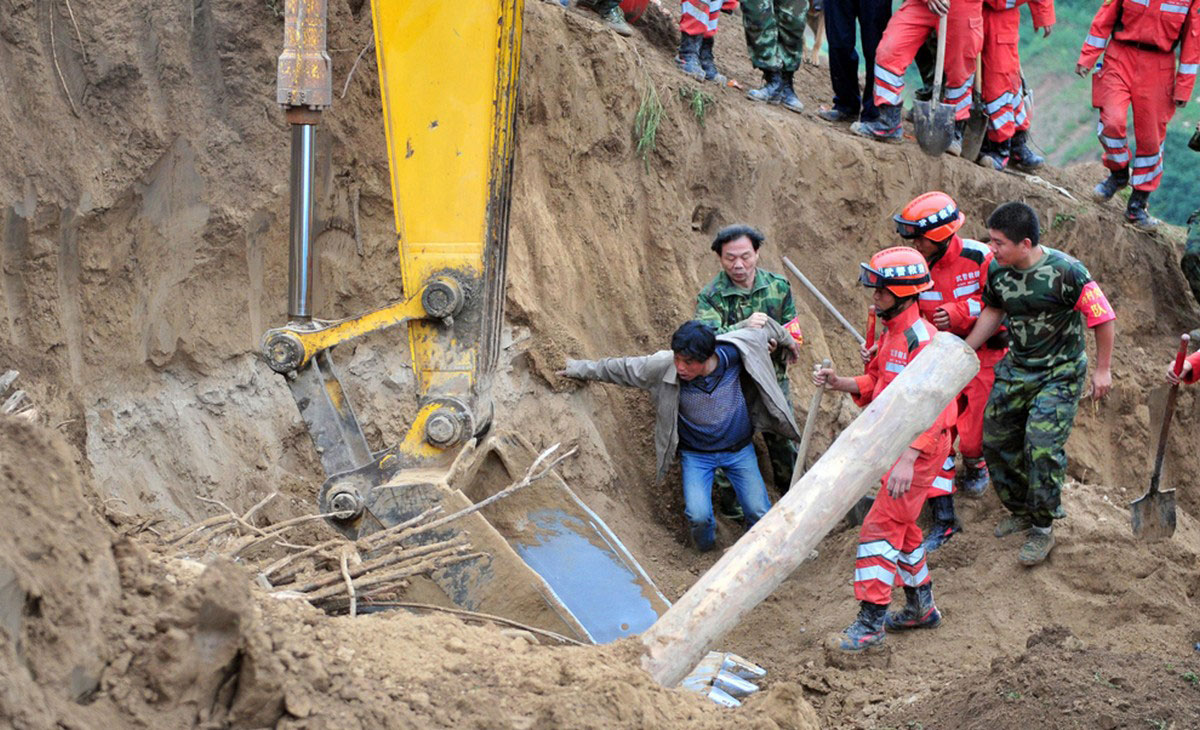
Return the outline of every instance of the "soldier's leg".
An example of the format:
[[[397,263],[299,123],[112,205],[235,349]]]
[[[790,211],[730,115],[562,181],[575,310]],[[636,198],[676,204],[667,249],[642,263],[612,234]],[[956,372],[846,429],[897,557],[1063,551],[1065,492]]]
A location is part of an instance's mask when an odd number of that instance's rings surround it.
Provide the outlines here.
[[[781,62],[778,50],[778,31],[773,0],[743,0],[742,5],[743,23],[750,59],[754,67],[761,70],[780,70]]]
[[[794,71],[799,68],[802,59],[803,45],[803,38],[807,0],[774,0],[774,4],[781,71]]]
[[[1035,527],[1050,528],[1053,519],[1062,515],[1060,508],[1062,486],[1066,473],[1067,462],[1065,445],[1072,429],[1087,372],[1086,359],[1081,358],[1079,362],[1068,363],[1054,368],[1043,378],[1039,391],[1033,400],[1027,426],[1025,456],[1029,464],[1029,487],[1026,499],[1027,508]]]
[[[1015,517],[1029,519],[1027,500],[1029,477],[1025,454],[1025,432],[1032,400],[1029,381],[1033,378],[1027,372],[1013,366],[1007,358],[995,366],[996,378],[984,413],[982,448],[993,486],[1000,500]]]
[[[1190,285],[1193,295],[1198,303],[1200,303],[1200,210],[1196,210],[1189,219],[1189,225],[1188,236],[1185,251],[1181,260],[1181,267],[1186,278]]]

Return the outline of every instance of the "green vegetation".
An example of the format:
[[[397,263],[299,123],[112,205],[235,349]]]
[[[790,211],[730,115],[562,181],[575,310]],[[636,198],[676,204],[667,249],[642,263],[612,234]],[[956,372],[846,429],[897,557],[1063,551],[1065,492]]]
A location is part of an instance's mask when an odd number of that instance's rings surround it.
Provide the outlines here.
[[[1191,671],[1180,674],[1180,677],[1186,681],[1190,682],[1193,686],[1200,685],[1200,675],[1196,675],[1198,673]]]
[[[714,97],[698,88],[679,88],[679,96],[686,102],[693,112],[701,126],[704,126],[707,113],[715,102]]]
[[[646,86],[634,122],[634,136],[636,140],[636,150],[643,160],[645,168],[649,172],[649,157],[656,147],[656,137],[658,129],[664,116],[664,108],[660,100],[653,82],[647,79]]]

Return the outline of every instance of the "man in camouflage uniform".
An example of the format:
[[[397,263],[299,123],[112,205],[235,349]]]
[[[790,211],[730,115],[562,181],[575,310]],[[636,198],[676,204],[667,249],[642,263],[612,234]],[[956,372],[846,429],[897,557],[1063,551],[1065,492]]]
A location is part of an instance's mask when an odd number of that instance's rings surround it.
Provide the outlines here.
[[[806,0],[742,0],[743,23],[749,52],[753,66],[763,72],[765,82],[762,88],[750,90],[746,95],[753,100],[779,104],[798,113],[803,111],[803,105],[794,92],[793,77],[801,62],[806,8]]]
[[[1200,303],[1200,210],[1196,210],[1188,220],[1189,228],[1185,251],[1181,260],[1181,267],[1185,276],[1189,283],[1193,294],[1198,303]]]
[[[1019,553],[1019,561],[1028,567],[1044,561],[1055,544],[1051,528],[1053,519],[1064,517],[1060,503],[1067,462],[1064,446],[1070,434],[1087,371],[1084,326],[1095,330],[1098,360],[1092,379],[1091,397],[1098,401],[1111,389],[1111,357],[1115,335],[1115,316],[1105,296],[1082,263],[1072,257],[1039,244],[1039,223],[1035,212],[1024,203],[1012,202],[1000,205],[987,220],[994,257],[982,292],[983,310],[966,343],[977,349],[997,330],[1006,317],[1010,341],[1009,354],[995,366],[996,380],[985,411],[983,450],[994,488],[1010,514],[994,530],[997,538],[1027,530],[1027,538]]]
[[[749,225],[732,225],[719,230],[711,246],[719,258],[723,270],[698,294],[695,318],[712,326],[718,335],[744,327],[761,328],[768,318],[785,325],[796,319],[796,311],[789,283],[784,277],[757,267],[758,250],[765,241],[763,234]],[[770,461],[773,481],[781,495],[789,488],[797,453],[795,443],[785,438],[764,431],[763,437]],[[786,371],[788,348],[776,346],[772,358],[779,384],[791,407],[790,389]],[[732,489],[723,475],[717,478],[717,487],[723,514],[734,518],[736,502],[732,500]]]

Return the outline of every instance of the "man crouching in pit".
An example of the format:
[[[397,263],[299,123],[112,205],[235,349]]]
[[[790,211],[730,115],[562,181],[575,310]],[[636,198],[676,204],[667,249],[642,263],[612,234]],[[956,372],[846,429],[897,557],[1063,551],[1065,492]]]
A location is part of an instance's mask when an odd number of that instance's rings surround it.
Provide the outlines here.
[[[761,329],[739,329],[717,336],[709,325],[696,321],[685,322],[672,336],[671,349],[644,356],[608,358],[597,360],[569,360],[559,375],[647,389],[655,405],[656,481],[662,481],[678,450],[680,455],[685,512],[697,549],[707,551],[715,547],[715,523],[711,494],[715,469],[721,468],[729,478],[744,512],[747,530],[768,511],[770,503],[751,440],[756,429],[799,441],[800,434],[787,401],[778,383],[770,354],[779,346],[787,347],[795,360],[800,346],[778,322],[768,318]]]

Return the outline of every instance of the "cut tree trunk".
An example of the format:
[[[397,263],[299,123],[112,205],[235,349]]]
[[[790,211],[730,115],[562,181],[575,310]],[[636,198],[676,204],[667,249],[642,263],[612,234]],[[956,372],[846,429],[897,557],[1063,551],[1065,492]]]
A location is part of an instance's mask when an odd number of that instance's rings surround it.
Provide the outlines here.
[[[878,488],[880,479],[913,440],[930,427],[941,412],[979,371],[979,360],[961,338],[941,332],[857,418],[780,501],[640,637],[645,648],[642,665],[662,686],[675,687],[721,637],[793,572],[816,545],[864,495]]]

